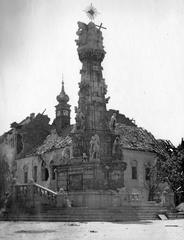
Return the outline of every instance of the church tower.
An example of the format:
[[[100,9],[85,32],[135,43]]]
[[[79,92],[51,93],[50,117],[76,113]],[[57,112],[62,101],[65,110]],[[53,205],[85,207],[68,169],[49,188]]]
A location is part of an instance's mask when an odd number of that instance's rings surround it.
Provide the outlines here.
[[[59,135],[64,127],[71,125],[70,124],[70,109],[71,105],[68,104],[69,98],[69,97],[65,92],[64,87],[64,83],[62,80],[62,86],[60,94],[56,97],[57,101],[59,102],[58,105],[55,106],[56,110],[56,116],[54,122],[54,124],[56,128],[56,131]]]

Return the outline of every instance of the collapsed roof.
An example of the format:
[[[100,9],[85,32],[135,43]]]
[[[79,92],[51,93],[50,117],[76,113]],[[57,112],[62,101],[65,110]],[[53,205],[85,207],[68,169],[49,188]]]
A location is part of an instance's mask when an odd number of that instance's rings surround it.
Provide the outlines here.
[[[116,127],[116,128],[115,132],[120,135],[121,146],[124,148],[136,150],[149,151],[154,152],[158,152],[160,149],[159,145],[157,141],[151,133],[144,129],[140,127],[132,126],[126,126],[128,125],[118,123]]]
[[[145,151],[156,152],[160,152],[164,149],[160,146],[158,141],[155,139],[153,135],[146,130],[142,128],[134,126],[126,126],[128,125],[118,123],[116,127],[116,131],[115,132],[120,135],[120,139],[122,148]],[[64,148],[67,146],[71,146],[72,144],[72,139],[69,135],[70,132],[72,128],[71,127],[67,129],[68,131],[66,136],[66,129],[65,132],[65,136],[58,136],[57,133],[52,134],[48,135],[43,144],[37,148],[36,152],[35,153],[36,155],[40,155],[46,152],[48,152],[54,149]]]
[[[55,134],[48,135],[43,144],[39,147],[37,149],[35,154],[38,155],[42,155],[44,153],[52,150],[55,149],[66,148],[64,147],[72,145],[72,141],[71,137],[67,135],[68,136],[62,137],[58,136],[56,132]]]
[[[40,155],[46,152],[52,151],[53,149],[57,149],[64,148],[72,145],[72,139],[69,135],[73,128],[73,125],[68,126],[62,130],[61,135],[62,136],[58,136],[56,132],[52,132],[50,135],[51,126],[49,124],[50,119],[45,115],[39,113],[36,117],[32,117],[28,122],[27,118],[18,125],[22,125],[20,130],[18,128],[18,132],[22,137],[23,147],[23,151],[19,154],[18,154],[17,158],[23,158],[27,156],[36,155]],[[138,127],[130,120],[123,115],[119,113],[119,119],[121,123],[117,123],[115,133],[120,135],[120,139],[122,148],[127,149],[144,151],[148,151],[158,153],[164,153],[167,149],[166,145],[168,141],[160,140],[156,140],[152,134],[146,130],[140,127]]]

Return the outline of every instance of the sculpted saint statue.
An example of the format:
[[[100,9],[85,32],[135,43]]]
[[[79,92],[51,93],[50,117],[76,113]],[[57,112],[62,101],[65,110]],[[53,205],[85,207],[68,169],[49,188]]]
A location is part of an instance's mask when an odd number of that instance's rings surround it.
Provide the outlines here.
[[[116,114],[117,113],[113,113],[112,117],[111,118],[110,127],[112,131],[114,131],[116,127],[116,121],[117,123]]]
[[[122,149],[121,148],[119,136],[118,138],[117,136],[113,144],[112,154],[115,158],[116,156],[116,159],[121,160],[123,156]]]
[[[85,126],[85,123],[84,125],[85,121],[85,117],[83,113],[82,113],[80,109],[77,109],[77,113],[75,118],[76,122],[76,130],[84,130]]]
[[[96,133],[95,135],[91,137],[90,146],[90,157],[94,159],[99,157],[100,147],[100,140],[98,135]]]

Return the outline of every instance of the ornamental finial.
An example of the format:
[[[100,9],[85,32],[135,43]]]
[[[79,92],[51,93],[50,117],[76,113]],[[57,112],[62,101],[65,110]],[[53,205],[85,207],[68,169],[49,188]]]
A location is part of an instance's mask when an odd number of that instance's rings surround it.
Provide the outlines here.
[[[95,19],[94,18],[98,15],[96,14],[101,14],[99,13],[98,12],[96,8],[92,6],[92,4],[83,11],[86,12],[87,15],[91,21]]]
[[[65,93],[63,92],[65,92],[64,89],[64,75],[62,73],[62,87],[61,92]]]

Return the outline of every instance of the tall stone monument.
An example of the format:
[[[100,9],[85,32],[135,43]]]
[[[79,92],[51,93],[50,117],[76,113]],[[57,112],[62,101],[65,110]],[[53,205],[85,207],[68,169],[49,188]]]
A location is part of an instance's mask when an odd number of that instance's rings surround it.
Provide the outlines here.
[[[73,146],[73,157],[68,165],[63,168],[68,174],[67,190],[71,191],[84,190],[104,190],[111,189],[115,190],[124,187],[124,171],[126,168],[126,164],[123,160],[123,156],[118,135],[110,129],[107,114],[106,104],[108,103],[108,98],[106,98],[107,86],[103,77],[102,72],[103,69],[101,65],[106,53],[103,46],[102,25],[98,26],[91,21],[87,24],[80,22],[77,23],[78,29],[76,33],[78,37],[76,41],[78,55],[82,65],[80,72],[81,76],[81,80],[79,83],[79,96],[78,105],[76,108],[75,126],[71,134]]]

